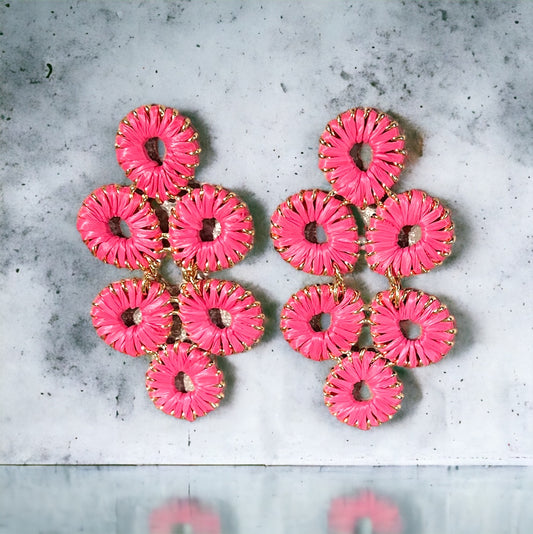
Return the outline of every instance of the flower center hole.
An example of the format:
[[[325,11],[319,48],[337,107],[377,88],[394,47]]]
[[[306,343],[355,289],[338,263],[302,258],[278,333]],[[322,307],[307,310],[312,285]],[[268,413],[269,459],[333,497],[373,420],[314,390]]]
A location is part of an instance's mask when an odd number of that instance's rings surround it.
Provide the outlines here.
[[[420,325],[409,320],[403,320],[399,322],[401,331],[405,338],[412,340],[418,339],[421,335],[422,331]]]
[[[185,393],[189,392],[194,391],[195,387],[189,375],[188,375],[181,370],[175,377],[174,381],[176,389],[181,393]]]
[[[159,137],[154,137],[147,140],[144,146],[146,150],[148,157],[159,165],[162,165],[166,152],[166,148],[164,143]]]
[[[221,233],[221,224],[217,219],[213,218],[203,219],[202,224],[202,228],[200,231],[200,239],[205,242],[214,241]]]
[[[355,164],[361,171],[365,171],[368,169],[373,158],[373,153],[371,147],[366,143],[356,143],[350,151],[350,155],[352,158]]]
[[[138,308],[128,308],[121,314],[121,318],[126,327],[129,327],[140,324],[142,321],[142,311]]]
[[[415,244],[421,239],[421,227],[417,225],[405,225],[400,231],[398,235],[397,242],[402,249]]]
[[[210,308],[209,311],[209,316],[212,323],[219,328],[223,329],[230,326],[232,322],[231,314],[227,311],[219,308]]]
[[[357,521],[356,527],[354,531],[354,534],[371,534],[376,531],[373,529],[373,525],[371,519],[366,517],[363,517]]]
[[[354,399],[358,402],[362,402],[366,401],[371,400],[373,396],[370,388],[367,383],[363,380],[355,383],[352,391],[352,395]]]
[[[330,327],[331,323],[331,315],[328,313],[320,313],[313,316],[310,321],[311,328],[316,332],[326,331]]]
[[[309,223],[305,226],[304,233],[305,237],[309,242],[314,243],[324,243],[328,241],[327,235],[323,227],[317,224],[318,223],[314,221]]]
[[[128,225],[124,220],[119,217],[112,217],[109,221],[109,228],[113,235],[120,237],[128,238],[131,237],[131,233],[130,229]]]

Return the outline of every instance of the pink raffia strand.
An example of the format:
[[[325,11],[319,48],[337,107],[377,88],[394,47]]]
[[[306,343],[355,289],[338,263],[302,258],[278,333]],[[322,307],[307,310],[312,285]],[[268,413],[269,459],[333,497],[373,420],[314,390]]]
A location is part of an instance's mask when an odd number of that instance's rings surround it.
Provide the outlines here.
[[[85,199],[79,211],[77,221],[77,228],[84,242],[91,252],[99,259],[120,268],[139,269],[144,269],[148,267],[151,260],[159,260],[163,255],[162,234],[158,220],[145,195],[141,195],[134,192],[128,187],[121,186],[117,184],[110,184],[95,190]],[[120,221],[124,221],[130,232],[130,237],[125,237],[120,228]]]
[[[199,163],[200,146],[197,139],[198,135],[187,117],[180,115],[177,110],[156,104],[148,106],[141,106],[130,112],[120,123],[115,142],[116,153],[119,165],[124,169],[128,178],[151,198],[163,201],[178,194],[194,175],[195,169]],[[160,156],[157,152],[157,143],[158,139],[165,145],[165,154]]]
[[[446,307],[435,297],[413,289],[407,289],[400,292],[398,307],[393,303],[390,291],[379,292],[371,304],[371,333],[376,347],[384,357],[388,359],[396,365],[413,368],[437,362],[445,356],[453,346],[456,330],[455,320]],[[410,321],[420,327],[420,335],[415,339],[409,339],[404,333],[402,326],[402,321]]]
[[[365,319],[364,304],[358,293],[350,288],[345,288],[341,298],[336,302],[334,284],[311,285],[292,295],[282,310],[280,326],[282,333],[293,349],[299,352],[304,356],[313,360],[325,360],[348,352],[357,341]],[[325,313],[331,315],[330,327],[322,331],[320,327],[320,315]]]
[[[177,344],[165,346],[152,361],[146,375],[146,386],[149,396],[157,407],[165,413],[175,417],[194,421],[197,417],[205,415],[217,407],[224,394],[225,384],[223,374],[216,366],[207,353],[186,342],[182,342]]]
[[[440,264],[450,254],[454,236],[454,227],[448,210],[441,205],[439,200],[420,190],[412,190],[389,198],[382,204],[378,206],[375,215],[371,219],[366,234],[367,242],[365,246],[367,262],[372,269],[380,274],[404,277],[428,271]],[[411,243],[411,237],[408,242],[406,236],[412,231],[412,227],[419,227],[419,236]]]
[[[331,503],[328,518],[328,531],[332,534],[352,534],[358,531],[358,526],[361,521],[365,519],[371,521],[372,531],[378,534],[400,534],[403,529],[402,519],[398,506],[393,502],[385,498],[377,496],[371,491],[365,490],[358,495],[353,497],[341,497],[334,499]]]
[[[174,499],[163,506],[152,511],[149,518],[149,534],[175,534],[179,532],[186,532],[193,534],[221,534],[221,521],[219,515],[213,510],[194,498],[183,498],[181,499]]]
[[[333,187],[334,191],[346,198],[353,204],[361,208],[376,203],[386,195],[389,188],[398,180],[406,156],[405,139],[397,123],[380,111],[369,108],[357,108],[348,110],[329,122],[319,141],[319,167]],[[351,154],[353,148],[365,144],[372,149],[372,157],[367,169],[363,170],[357,165]]]
[[[332,276],[352,271],[357,260],[359,251],[357,225],[346,200],[340,200],[331,193],[315,189],[302,191],[290,197],[276,209],[271,219],[271,235],[276,249],[285,261],[289,262],[293,267],[311,274]],[[319,243],[316,238],[316,229],[318,225],[322,227],[327,238],[327,242]]]
[[[261,338],[264,330],[263,324],[264,320],[260,304],[251,293],[235,282],[213,279],[185,283],[178,298],[179,306],[178,312],[184,328],[188,334],[189,338],[201,348],[213,354],[221,356],[242,352],[247,350]]]
[[[174,260],[180,265],[186,268],[194,262],[202,272],[231,268],[242,259],[252,247],[254,237],[253,222],[248,208],[235,194],[220,187],[204,183],[200,188],[192,189],[177,201],[169,219],[169,240]]]
[[[362,349],[361,351],[350,354],[344,358],[331,370],[324,387],[324,400],[331,413],[340,421],[363,430],[367,430],[391,419],[400,408],[403,395],[403,387],[392,368],[392,364],[387,360],[369,349]],[[357,400],[354,394],[354,387],[361,382],[365,382],[371,393],[371,398],[367,400]]]
[[[171,331],[173,306],[170,301],[171,297],[161,284],[154,282],[148,285],[140,279],[127,279],[112,284],[102,290],[95,299],[93,303],[91,313],[93,324],[99,336],[109,345],[120,352],[133,356],[140,356],[147,352],[156,350],[158,346],[164,344]]]

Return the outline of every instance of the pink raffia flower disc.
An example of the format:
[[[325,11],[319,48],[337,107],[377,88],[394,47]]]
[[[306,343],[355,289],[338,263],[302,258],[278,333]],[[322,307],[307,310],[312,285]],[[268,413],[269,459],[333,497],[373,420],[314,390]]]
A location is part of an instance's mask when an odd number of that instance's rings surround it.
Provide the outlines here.
[[[148,106],[142,106],[130,112],[120,123],[115,142],[116,153],[119,165],[123,168],[130,180],[150,197],[163,201],[179,193],[181,188],[187,185],[189,180],[194,176],[195,167],[199,164],[200,147],[197,139],[198,135],[187,117],[180,115],[177,110],[156,104]],[[160,154],[158,148],[159,140],[164,144],[164,154]]]
[[[319,152],[319,168],[324,172],[327,179],[332,185],[335,192],[349,200],[354,205],[364,208],[368,205],[378,203],[397,180],[402,169],[406,155],[405,146],[405,139],[397,123],[385,114],[370,108],[357,108],[348,110],[329,122],[320,139]],[[362,145],[367,145],[372,153],[368,166],[361,160],[361,149]]]
[[[403,387],[392,368],[392,364],[380,355],[369,349],[363,349],[359,352],[351,353],[340,361],[331,371],[324,386],[324,396],[326,405],[334,416],[340,421],[363,430],[367,430],[391,419],[400,408],[403,395]],[[370,393],[368,398],[362,394],[366,385]]]
[[[371,333],[376,347],[382,355],[396,365],[413,368],[419,366],[424,366],[438,361],[446,355],[453,345],[455,334],[455,320],[446,307],[435,297],[413,289],[401,290],[398,307],[391,301],[390,291],[379,292],[371,304]],[[420,331],[414,338],[410,338],[408,329],[410,324],[417,325]]]
[[[343,497],[335,498],[331,503],[328,515],[328,531],[332,534],[352,534],[358,531],[361,522],[366,519],[371,522],[371,531],[381,534],[400,534],[403,529],[402,518],[398,506],[393,502],[385,498],[377,496],[369,490],[365,490],[358,495],[351,497]]]
[[[125,187],[115,184],[110,184],[95,190],[85,199],[78,214],[77,223],[77,228],[83,240],[91,252],[99,259],[120,268],[139,269],[148,268],[150,260],[159,260],[163,254],[162,234],[158,219],[150,205],[146,196],[135,193],[129,187]],[[126,238],[120,225],[121,221],[126,224],[129,230],[130,236]]]
[[[271,219],[271,235],[276,249],[285,261],[289,262],[293,267],[312,274],[334,276],[337,272],[343,274],[352,271],[357,260],[359,251],[357,225],[346,200],[341,200],[331,193],[315,189],[302,191],[290,197],[276,209]],[[318,227],[322,227],[327,240],[320,243],[317,233]]]
[[[264,330],[263,324],[264,320],[260,304],[251,293],[238,284],[230,281],[210,279],[189,282],[183,287],[178,298],[179,304],[178,312],[185,330],[188,334],[189,339],[208,352],[221,356],[242,352],[248,349],[260,339]]]
[[[187,268],[194,262],[202,272],[221,270],[232,267],[243,258],[252,247],[254,234],[252,217],[247,207],[235,194],[220,187],[204,183],[200,188],[192,189],[178,200],[169,219],[169,240],[172,250],[172,255],[177,264]]]
[[[91,313],[93,324],[99,336],[109,345],[115,349],[131,356],[139,356],[156,349],[165,342],[171,331],[173,306],[170,301],[171,297],[161,284],[154,282],[143,288],[143,281],[139,279],[127,279],[112,284],[102,290],[95,299],[93,303]]]
[[[282,333],[293,349],[299,352],[304,356],[313,360],[325,360],[348,352],[357,341],[365,318],[364,309],[364,304],[358,293],[350,288],[345,288],[341,298],[336,303],[334,284],[311,285],[292,295],[282,310],[280,326]],[[323,330],[320,323],[322,314],[330,314],[331,321],[329,327]]]
[[[175,417],[192,421],[198,417],[206,414],[216,408],[223,397],[225,384],[222,372],[216,366],[207,353],[186,342],[181,342],[174,345],[166,345],[152,361],[146,375],[146,386],[149,396],[157,407],[164,412]]]
[[[366,234],[367,242],[365,246],[367,262],[372,269],[380,274],[405,277],[426,272],[438,265],[450,254],[454,236],[454,227],[448,210],[441,205],[439,200],[420,190],[412,190],[389,198],[377,208],[375,216],[371,218]]]
[[[222,530],[220,518],[216,511],[208,507],[198,500],[190,497],[184,498],[173,499],[163,506],[152,511],[149,518],[149,534],[177,534],[181,532],[193,534],[220,534]]]

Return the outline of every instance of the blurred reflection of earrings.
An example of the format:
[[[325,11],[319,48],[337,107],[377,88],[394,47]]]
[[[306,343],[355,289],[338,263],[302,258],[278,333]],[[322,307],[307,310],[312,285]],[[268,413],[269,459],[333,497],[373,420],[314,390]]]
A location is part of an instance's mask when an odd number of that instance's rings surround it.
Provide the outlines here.
[[[371,490],[365,490],[356,496],[342,497],[336,498],[331,502],[328,517],[328,532],[332,534],[351,534],[355,532],[374,532],[382,534],[400,534],[403,529],[403,523],[399,508],[395,503],[387,498],[376,496]]]
[[[319,166],[332,186],[332,191],[307,190],[291,196],[276,209],[271,220],[271,235],[275,248],[286,261],[296,268],[312,274],[334,277],[331,283],[308,286],[292,295],[282,310],[280,326],[282,333],[293,349],[313,360],[333,359],[337,361],[324,385],[324,399],[331,413],[341,421],[364,430],[388,421],[400,409],[403,388],[392,366],[415,367],[437,362],[451,349],[455,334],[455,320],[438,298],[413,289],[401,289],[401,278],[426,272],[442,262],[450,254],[455,231],[449,213],[438,200],[417,189],[396,195],[391,189],[398,179],[406,157],[405,138],[398,124],[382,112],[369,108],[357,108],[346,111],[328,123],[319,143]],[[377,293],[371,304],[365,305],[358,291],[347,286],[343,276],[353,271],[360,250],[364,250],[371,269],[387,277],[391,289]],[[369,326],[375,347],[360,348],[357,341],[364,326]],[[356,219],[351,211],[358,208],[365,223],[365,237],[358,236]],[[330,315],[331,321],[327,328],[322,325],[323,315]],[[409,330],[410,325],[418,326],[419,332],[413,335]],[[369,155],[364,162],[364,148]],[[323,238],[319,239],[319,230],[323,230]]]
[[[200,152],[198,136],[189,119],[173,109],[158,104],[133,109],[120,123],[115,144],[118,162],[133,183],[130,187],[114,184],[98,188],[85,199],[78,215],[77,227],[85,244],[97,258],[116,267],[142,270],[142,277],[125,279],[112,284],[100,292],[93,302],[91,315],[97,332],[107,344],[119,351],[134,357],[146,355],[152,358],[146,377],[146,386],[149,396],[160,410],[175,417],[191,421],[217,407],[224,394],[225,385],[222,372],[216,367],[216,357],[247,351],[262,337],[264,317],[260,304],[250,292],[235,282],[207,278],[210,272],[229,268],[242,260],[253,245],[254,233],[252,217],[246,205],[232,192],[211,184],[198,184],[193,180]],[[161,270],[164,255],[172,258],[182,271],[182,284],[174,285],[163,277]]]
[[[198,500],[199,499],[190,498],[180,498],[174,499],[159,508],[154,509],[150,514],[149,521],[149,530],[150,534],[175,534],[179,533],[206,534],[220,534],[222,531],[222,523],[219,513],[215,510]]]

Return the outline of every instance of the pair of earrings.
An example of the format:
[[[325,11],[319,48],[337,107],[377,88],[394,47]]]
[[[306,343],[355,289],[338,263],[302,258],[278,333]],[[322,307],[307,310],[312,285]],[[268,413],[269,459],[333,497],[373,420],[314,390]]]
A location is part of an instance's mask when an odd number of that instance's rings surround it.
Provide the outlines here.
[[[454,319],[437,299],[419,291],[401,288],[401,278],[431,269],[450,253],[454,230],[447,210],[425,193],[415,190],[397,195],[391,191],[403,167],[405,139],[398,125],[384,114],[367,108],[348,110],[329,123],[320,139],[319,164],[334,189],[330,192],[314,190],[300,192],[281,204],[273,215],[271,235],[276,249],[290,265],[309,273],[334,277],[333,283],[308,286],[291,297],[283,309],[280,326],[284,336],[293,348],[312,360],[337,359],[324,388],[326,406],[342,421],[365,430],[390,418],[400,407],[402,388],[391,365],[414,367],[438,361],[451,348],[455,331]],[[224,380],[215,358],[249,350],[262,336],[264,319],[260,303],[238,283],[208,277],[210,273],[234,266],[253,247],[253,221],[247,206],[235,194],[219,186],[193,181],[200,154],[198,135],[188,119],[172,108],[154,105],[135,108],[120,122],[115,143],[117,159],[133,185],[110,184],[93,191],[83,202],[76,225],[87,247],[97,258],[120,268],[141,269],[143,277],[120,280],[103,289],[93,301],[91,316],[98,334],[112,347],[131,356],[149,355],[152,359],[146,375],[146,390],[156,406],[167,414],[192,421],[217,407],[224,394]],[[371,268],[389,278],[391,290],[379,293],[369,307],[364,304],[358,292],[346,285],[342,276],[352,271],[362,247]],[[175,286],[161,275],[162,260],[168,254],[182,270],[183,282]],[[357,349],[357,341],[364,325],[370,325],[376,349]],[[351,206],[360,208],[367,222],[365,239],[360,239]],[[420,324],[421,335],[409,341],[401,329],[405,320]],[[361,147],[368,145],[373,153],[368,167],[361,160]],[[322,314],[331,314],[331,324],[326,330],[319,327]],[[327,238],[319,243],[317,228],[322,227]],[[367,399],[360,395],[365,384],[371,392]]]

